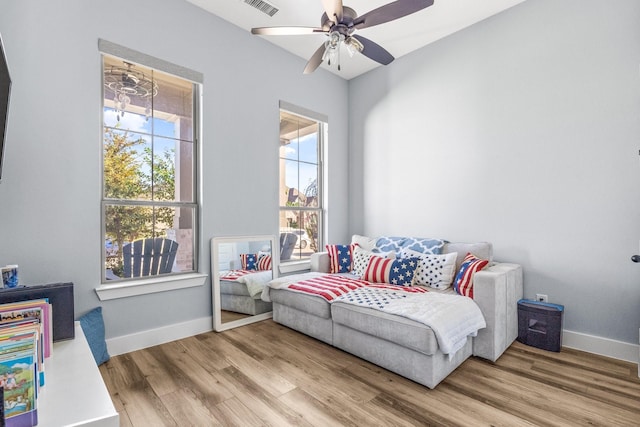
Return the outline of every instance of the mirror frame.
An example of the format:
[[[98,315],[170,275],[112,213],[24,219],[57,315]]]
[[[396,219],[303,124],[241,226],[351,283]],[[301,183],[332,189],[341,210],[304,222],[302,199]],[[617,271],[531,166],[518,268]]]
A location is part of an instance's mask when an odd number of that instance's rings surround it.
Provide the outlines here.
[[[217,248],[219,244],[228,243],[269,241],[271,245],[272,257],[272,279],[277,278],[279,269],[279,251],[277,239],[272,235],[252,235],[248,236],[236,236],[214,237],[211,240],[211,250],[212,292],[213,326],[215,331],[219,332],[272,318],[272,312],[267,312],[228,322],[222,323],[220,301],[219,257]]]

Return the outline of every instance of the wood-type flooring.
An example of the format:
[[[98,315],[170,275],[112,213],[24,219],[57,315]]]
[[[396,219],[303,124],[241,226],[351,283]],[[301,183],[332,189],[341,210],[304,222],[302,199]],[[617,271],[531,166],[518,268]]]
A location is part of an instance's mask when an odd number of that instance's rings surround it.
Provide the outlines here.
[[[637,374],[637,365],[565,348],[559,353],[544,351],[515,342],[495,364],[472,356],[433,390],[427,388],[321,342],[267,320],[221,333],[211,332],[114,357],[99,368],[124,426],[347,426],[640,426],[640,381]]]

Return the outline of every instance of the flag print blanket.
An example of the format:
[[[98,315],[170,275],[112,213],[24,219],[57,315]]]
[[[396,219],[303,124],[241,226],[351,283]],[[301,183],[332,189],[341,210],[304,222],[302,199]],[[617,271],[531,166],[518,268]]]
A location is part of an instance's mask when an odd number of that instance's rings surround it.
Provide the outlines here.
[[[470,298],[455,294],[446,294],[428,291],[420,287],[399,286],[386,284],[374,284],[349,276],[314,272],[282,277],[271,281],[263,291],[262,299],[270,302],[269,289],[286,289],[290,291],[321,297],[329,303],[342,303],[369,308],[404,317],[426,325],[434,331],[441,351],[450,356],[465,345],[468,336],[476,336],[478,330],[486,327],[485,319],[476,303]]]

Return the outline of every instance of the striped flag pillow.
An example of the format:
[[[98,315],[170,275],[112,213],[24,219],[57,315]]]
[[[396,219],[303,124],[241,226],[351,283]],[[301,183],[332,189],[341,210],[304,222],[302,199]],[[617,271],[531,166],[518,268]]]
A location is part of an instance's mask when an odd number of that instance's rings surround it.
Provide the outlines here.
[[[410,286],[414,278],[414,274],[419,262],[419,258],[410,258],[394,259],[384,258],[376,256],[372,256],[369,261],[362,278],[363,280],[374,283],[387,283],[402,286]]]
[[[240,254],[241,265],[243,270],[256,270],[257,266],[257,254]]]
[[[473,277],[477,271],[480,271],[488,265],[489,261],[477,258],[472,253],[467,253],[459,270],[454,281],[454,288],[457,293],[461,295],[473,298]]]
[[[270,270],[271,270],[272,264],[272,259],[271,255],[262,254],[261,256],[260,254],[257,264],[257,270],[263,271]]]
[[[353,252],[356,245],[352,244],[350,245],[326,245],[326,249],[328,253],[330,261],[330,273],[343,273],[350,272],[352,269]]]

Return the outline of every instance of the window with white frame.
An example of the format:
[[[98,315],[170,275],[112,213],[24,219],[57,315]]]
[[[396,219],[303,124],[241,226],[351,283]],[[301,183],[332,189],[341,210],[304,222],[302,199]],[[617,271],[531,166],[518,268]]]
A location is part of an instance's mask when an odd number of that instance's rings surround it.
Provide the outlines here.
[[[103,42],[107,49],[102,50],[103,93],[102,184],[103,191],[101,204],[104,245],[101,251],[103,268],[102,283],[106,283],[153,276],[196,272],[198,268],[198,212],[197,143],[198,139],[199,83],[191,78],[189,71],[142,54],[127,51],[121,56],[104,53],[104,50],[121,52],[118,46]],[[135,58],[126,57],[127,52]],[[171,73],[177,69],[178,75]]]
[[[279,182],[279,196],[280,260],[282,264],[309,259],[312,253],[322,250],[324,232],[323,227],[323,181],[322,177],[323,147],[326,141],[328,123],[326,117],[286,103],[280,102]]]

